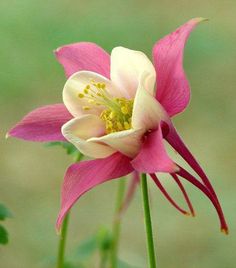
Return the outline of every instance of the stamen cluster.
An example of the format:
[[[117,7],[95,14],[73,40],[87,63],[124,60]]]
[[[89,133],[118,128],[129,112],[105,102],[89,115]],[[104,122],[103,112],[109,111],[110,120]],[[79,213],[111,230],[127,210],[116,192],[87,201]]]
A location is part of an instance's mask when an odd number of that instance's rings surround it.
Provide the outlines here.
[[[83,93],[79,93],[77,97],[86,99],[89,105],[83,106],[83,110],[90,110],[93,105],[100,106],[100,105],[104,106],[104,110],[101,112],[100,117],[106,124],[106,132],[107,134],[124,130],[127,130],[132,128],[131,122],[133,106],[133,101],[125,98],[115,98],[110,95],[106,88],[106,83],[98,83],[91,79],[91,83],[87,85],[83,90]]]

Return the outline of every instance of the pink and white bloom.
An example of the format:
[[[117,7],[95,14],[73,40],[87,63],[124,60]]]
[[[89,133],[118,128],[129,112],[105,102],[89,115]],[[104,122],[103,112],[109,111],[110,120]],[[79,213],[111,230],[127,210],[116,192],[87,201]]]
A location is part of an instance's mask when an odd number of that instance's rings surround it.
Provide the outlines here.
[[[211,201],[215,207],[219,217],[222,231],[227,233],[228,229],[218,198],[212,186],[205,173],[181,139],[172,123],[171,118],[184,110],[188,105],[190,98],[190,87],[183,69],[183,55],[184,47],[190,33],[203,18],[196,18],[189,21],[174,32],[168,35],[155,44],[153,50],[153,64],[144,53],[121,47],[114,48],[110,55],[96,44],[83,42],[61,47],[55,51],[57,59],[63,66],[68,79],[63,90],[63,104],[56,104],[37,109],[30,113],[10,131],[9,135],[27,140],[43,142],[66,140],[73,144],[85,155],[94,159],[71,165],[66,172],[62,190],[62,202],[57,224],[58,229],[66,214],[77,200],[87,191],[104,182],[121,177],[133,172],[148,173],[163,194],[177,209],[186,214],[188,213],[180,208],[168,194],[158,179],[155,173],[162,172],[169,173],[181,190],[185,198],[191,213],[194,214],[193,208],[185,190],[179,178],[184,178],[201,190]],[[177,164],[168,156],[164,144],[165,139],[186,161],[199,176],[199,180]]]

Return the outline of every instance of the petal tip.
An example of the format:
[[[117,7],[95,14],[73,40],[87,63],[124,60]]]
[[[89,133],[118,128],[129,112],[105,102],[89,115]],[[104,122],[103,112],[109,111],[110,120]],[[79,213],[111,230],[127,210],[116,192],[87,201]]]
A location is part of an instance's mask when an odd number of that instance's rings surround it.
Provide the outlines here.
[[[60,51],[62,48],[63,47],[59,47],[55,49],[54,48],[53,52],[56,57],[57,55]]]
[[[191,216],[195,218],[196,217],[196,213],[193,211],[192,213],[191,211]]]
[[[227,227],[223,228],[221,228],[221,232],[226,235],[230,234],[229,233],[229,231]]]
[[[5,139],[7,139],[11,136],[10,133],[11,132],[7,132],[5,136]]]
[[[184,215],[187,216],[195,218],[196,217],[195,212],[189,212],[185,211]]]
[[[56,231],[56,234],[59,235],[61,234],[61,227],[63,220],[63,218],[59,215],[57,219],[55,227]]]
[[[198,22],[197,23],[208,21],[210,20],[207,18],[202,17],[198,17],[191,20],[194,22]]]
[[[173,173],[179,172],[180,170],[180,168],[176,163],[172,162],[172,165]]]
[[[191,213],[190,213],[186,211],[184,213],[185,216],[191,216]]]
[[[56,226],[55,229],[56,227],[56,233],[59,237],[61,234],[61,229],[58,229],[60,228]]]

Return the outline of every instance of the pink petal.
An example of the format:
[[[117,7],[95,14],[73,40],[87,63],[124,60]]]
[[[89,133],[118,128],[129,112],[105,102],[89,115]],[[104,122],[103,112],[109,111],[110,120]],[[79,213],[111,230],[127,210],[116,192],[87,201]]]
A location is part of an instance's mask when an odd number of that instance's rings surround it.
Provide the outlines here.
[[[128,174],[133,171],[129,158],[119,153],[115,153],[107,158],[103,159],[92,160],[74,164],[67,170],[62,188],[62,198],[61,209],[57,221],[57,228],[59,229],[64,217],[69,210],[78,199],[85,193],[89,190],[102,183]]]
[[[160,126],[158,129],[150,133],[146,136],[141,149],[139,153],[131,162],[132,165],[137,171],[147,173],[164,172],[171,173],[176,171],[177,167],[174,163],[169,157],[166,152],[163,142],[162,132]]]
[[[150,175],[155,183],[156,185],[162,193],[171,204],[179,211],[185,215],[189,215],[189,213],[178,206],[176,203],[170,196],[162,185],[161,183],[155,174],[150,174]]]
[[[63,124],[64,124],[72,118],[72,115],[68,111],[64,105],[65,104],[53,104],[55,105],[50,105],[42,107],[32,111],[23,118],[16,126],[11,129],[7,135],[26,140],[34,141],[38,142],[61,141],[65,140],[61,132],[61,128]]]
[[[153,51],[154,65],[156,69],[157,75],[157,89],[156,96],[159,101],[166,110],[170,117],[184,110],[188,104],[190,99],[190,87],[183,69],[183,59],[184,47],[187,40],[191,32],[198,23],[204,20],[203,18],[196,18],[189,21],[174,32],[168,35],[155,44]]]
[[[168,134],[166,134],[165,138],[170,145],[176,150],[191,167],[199,176],[202,180],[203,182],[216,198],[218,202],[215,192],[208,178],[201,167],[196,160],[184,143],[174,127],[170,121],[168,126],[167,124],[163,125],[163,128],[167,128],[169,129],[164,131]]]
[[[92,71],[96,73],[100,74],[106,77],[106,78],[110,78],[110,58],[109,54],[96,44],[87,42],[79,42],[81,43],[76,43],[68,45],[58,48],[55,53],[57,60],[63,65],[67,78],[76,72],[83,70]]]
[[[216,210],[220,221],[221,227],[221,231],[226,234],[228,234],[228,227],[221,207],[216,196],[205,186],[200,182],[193,176],[191,174],[181,167],[180,168],[180,169],[176,174],[180,176],[188,181],[194,185],[206,195],[210,200],[214,206]]]
[[[185,189],[182,183],[179,179],[177,175],[174,173],[171,174],[171,175],[177,184],[183,194],[183,195],[188,206],[190,210],[192,216],[194,217],[195,215],[195,213],[191,202]]]

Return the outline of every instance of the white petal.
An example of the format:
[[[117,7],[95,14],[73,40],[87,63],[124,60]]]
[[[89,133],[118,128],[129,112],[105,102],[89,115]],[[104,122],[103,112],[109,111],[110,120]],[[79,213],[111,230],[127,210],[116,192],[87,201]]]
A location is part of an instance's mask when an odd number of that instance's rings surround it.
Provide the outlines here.
[[[137,51],[132,50],[122,47],[117,47],[112,50],[111,57],[111,79],[116,85],[123,93],[123,97],[130,98],[134,98],[140,79],[143,73],[146,72],[149,74],[151,78],[145,86],[146,89],[150,94],[154,95],[154,87],[156,78],[156,74],[155,69],[152,63],[144,53]]]
[[[104,77],[96,73],[87,71],[81,71],[72,75],[67,81],[64,87],[63,92],[63,101],[65,105],[72,115],[76,117],[80,116],[83,114],[94,114],[99,115],[103,109],[101,106],[91,105],[88,102],[85,98],[79,98],[78,94],[83,92],[84,88],[89,84],[91,84],[91,80],[95,80],[93,81],[100,83],[105,83],[107,91],[113,96],[120,97],[120,94],[118,90],[112,85],[111,81]],[[91,108],[88,110],[83,110],[82,106],[88,106]]]
[[[95,158],[103,158],[108,156],[112,154],[116,151],[109,146],[105,144],[100,143],[93,141],[88,141],[89,138],[94,137],[98,137],[105,134],[105,127],[104,123],[98,116],[94,115],[84,115],[79,118],[75,118],[71,120],[62,126],[62,133],[65,138],[70,142],[75,145],[77,149],[85,155]]]
[[[89,141],[93,141],[102,142],[109,145],[116,150],[130,157],[132,157],[136,156],[140,149],[141,143],[141,138],[145,131],[144,129],[139,129],[137,130],[131,129],[129,130],[121,131],[113,133],[97,138],[93,138],[89,139]]]
[[[147,130],[156,129],[161,120],[167,120],[168,116],[159,102],[145,89],[145,85],[150,78],[149,74],[148,73],[144,73],[141,78],[134,101],[133,113],[132,118],[132,126],[134,129],[138,129],[143,128],[147,131]]]

